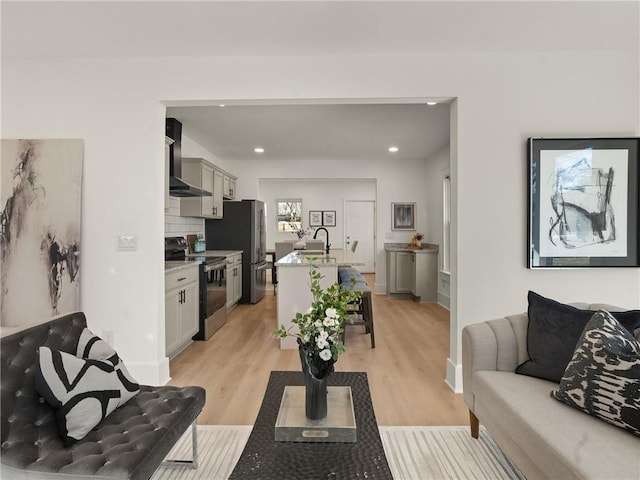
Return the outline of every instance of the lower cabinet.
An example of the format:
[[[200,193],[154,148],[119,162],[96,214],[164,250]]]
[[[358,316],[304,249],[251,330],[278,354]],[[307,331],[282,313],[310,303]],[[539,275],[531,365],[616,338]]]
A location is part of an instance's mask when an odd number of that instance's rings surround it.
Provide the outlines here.
[[[422,302],[437,302],[437,254],[426,252],[420,253],[396,251],[387,251],[387,294],[411,294]]]
[[[165,342],[166,356],[172,358],[190,344],[193,336],[198,331],[199,323],[199,269],[198,264],[175,271],[171,271],[165,275]]]
[[[408,252],[387,252],[388,260],[388,293],[411,293],[414,289],[413,283],[414,281],[414,271],[412,257],[412,253]]]
[[[227,256],[227,310],[229,310],[237,304],[242,296],[242,254],[236,254]]]

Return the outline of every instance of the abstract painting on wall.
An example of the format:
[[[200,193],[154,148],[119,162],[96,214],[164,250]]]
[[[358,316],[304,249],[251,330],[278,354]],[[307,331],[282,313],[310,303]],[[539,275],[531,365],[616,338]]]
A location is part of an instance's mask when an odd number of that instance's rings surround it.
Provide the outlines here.
[[[528,264],[529,268],[550,267],[606,267],[639,266],[639,223],[638,188],[640,181],[638,165],[639,138],[557,139],[531,138],[529,142],[529,243]]]
[[[80,258],[81,196],[83,160],[83,141],[75,139],[16,139],[1,141],[0,224],[0,325],[13,327],[33,324],[80,308],[79,272]]]

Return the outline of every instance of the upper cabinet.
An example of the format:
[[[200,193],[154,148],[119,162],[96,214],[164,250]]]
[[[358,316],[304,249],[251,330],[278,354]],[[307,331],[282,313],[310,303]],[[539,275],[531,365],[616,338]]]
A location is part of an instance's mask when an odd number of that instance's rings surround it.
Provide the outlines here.
[[[237,178],[225,172],[224,177],[223,198],[231,200],[235,199],[236,180]]]
[[[225,197],[225,182],[228,174],[203,158],[182,158],[182,178],[187,182],[201,189],[212,193],[212,196],[198,197],[183,197],[180,201],[180,216],[186,216],[215,219],[219,219],[223,218],[223,201]],[[233,189],[235,189],[235,177],[229,177],[233,179]]]
[[[180,201],[180,216],[187,216],[209,218],[220,218],[215,216],[214,201],[214,197],[216,194],[214,190],[214,166],[206,160],[199,158],[182,158],[182,179],[187,182],[201,189],[212,193],[212,196],[196,197],[183,197]],[[219,186],[221,191],[222,185]]]
[[[212,209],[212,217],[210,218],[215,218],[219,219],[223,218],[223,195],[224,173],[218,169],[214,168],[213,173],[213,186]]]

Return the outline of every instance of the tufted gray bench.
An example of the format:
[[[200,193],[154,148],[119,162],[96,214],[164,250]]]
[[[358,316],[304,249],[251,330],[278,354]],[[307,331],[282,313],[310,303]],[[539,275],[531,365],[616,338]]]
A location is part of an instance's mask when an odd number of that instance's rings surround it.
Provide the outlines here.
[[[148,479],[162,463],[166,455],[191,424],[193,430],[194,464],[196,459],[195,422],[205,403],[205,391],[200,387],[141,386],[138,394],[107,417],[83,439],[67,448],[58,432],[53,411],[35,390],[35,373],[38,367],[37,352],[40,345],[70,353],[74,353],[80,334],[86,325],[84,313],[76,312],[4,337],[0,342],[1,368],[0,447],[1,479],[79,479],[88,478],[111,479]]]
[[[358,270],[352,267],[338,267],[338,282],[346,287],[361,292],[361,297],[357,305],[355,305],[354,312],[356,316],[352,325],[365,325],[365,333],[370,334],[371,348],[375,348],[375,342],[371,293],[371,289],[369,288],[365,278]]]

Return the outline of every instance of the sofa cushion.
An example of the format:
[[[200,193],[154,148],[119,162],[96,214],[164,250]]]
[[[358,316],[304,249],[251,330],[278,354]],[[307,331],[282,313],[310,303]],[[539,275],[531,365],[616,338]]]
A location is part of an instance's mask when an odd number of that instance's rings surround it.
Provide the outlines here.
[[[127,383],[123,383],[120,371],[109,361],[81,359],[67,353],[45,347],[39,347],[39,370],[36,374],[36,389],[54,410],[60,435],[69,444],[81,439],[92,429],[119,406],[125,403],[138,392],[139,386],[132,391]]]
[[[565,372],[558,389],[551,392],[551,397],[640,436],[640,344],[609,312],[599,311],[594,315],[585,328],[572,359]]]
[[[527,329],[527,351],[530,358],[516,368],[516,373],[532,376],[549,380],[559,383],[572,356],[584,327],[594,314],[592,310],[582,310],[544,297],[529,290],[528,297],[528,313],[529,321]],[[640,310],[633,310],[625,312],[613,312],[614,317],[631,333],[640,326]]]
[[[640,441],[627,432],[552,399],[548,393],[557,385],[552,382],[508,372],[488,371],[476,371],[472,376],[470,387],[474,394],[474,413],[511,460],[520,467],[531,466],[531,468],[520,468],[526,472],[538,472],[529,478],[570,479],[595,479],[638,480],[640,472],[638,460]],[[602,452],[613,452],[604,456]]]

